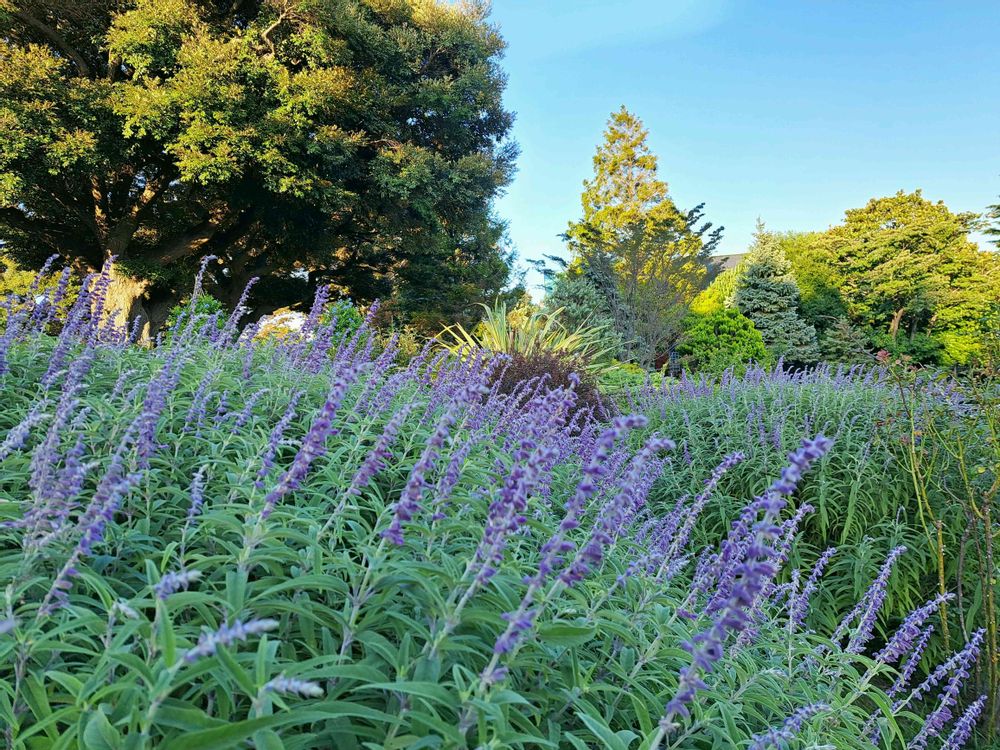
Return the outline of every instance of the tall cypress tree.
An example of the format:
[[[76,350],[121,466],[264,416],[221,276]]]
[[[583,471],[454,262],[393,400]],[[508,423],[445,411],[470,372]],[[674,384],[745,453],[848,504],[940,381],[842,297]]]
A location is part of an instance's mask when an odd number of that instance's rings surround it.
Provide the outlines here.
[[[800,292],[791,271],[791,266],[775,236],[765,230],[763,223],[758,220],[747,268],[735,287],[733,302],[740,312],[750,319],[761,333],[768,349],[775,357],[781,357],[790,364],[803,365],[815,363],[820,357],[816,332],[813,326],[805,322],[799,314]]]

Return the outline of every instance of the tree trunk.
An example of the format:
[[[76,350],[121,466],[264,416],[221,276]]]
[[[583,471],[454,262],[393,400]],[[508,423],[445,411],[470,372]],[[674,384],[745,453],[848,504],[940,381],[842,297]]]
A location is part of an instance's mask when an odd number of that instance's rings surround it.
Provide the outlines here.
[[[905,308],[901,308],[894,313],[892,320],[890,324],[889,332],[892,338],[895,339],[897,335],[903,316],[905,312]]]
[[[112,268],[111,277],[104,303],[104,323],[123,327],[130,331],[135,320],[140,318],[140,341],[147,343],[151,337],[150,319],[145,306],[148,300],[149,282],[131,277]]]

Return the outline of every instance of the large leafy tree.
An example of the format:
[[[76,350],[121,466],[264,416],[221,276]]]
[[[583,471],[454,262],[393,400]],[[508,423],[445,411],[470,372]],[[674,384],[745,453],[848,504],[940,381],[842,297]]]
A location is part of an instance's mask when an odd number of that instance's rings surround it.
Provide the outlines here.
[[[965,363],[977,355],[983,323],[991,304],[1000,298],[1000,261],[995,254],[980,250],[967,236],[978,225],[976,213],[953,213],[941,202],[930,202],[919,192],[900,192],[893,196],[872,199],[865,207],[846,211],[844,223],[825,232],[822,241],[824,250],[839,279],[842,297],[854,322],[886,332],[892,338],[930,334],[945,348],[942,357],[946,363]]]
[[[504,42],[487,20],[485,4],[409,0],[0,0],[0,237],[6,253],[29,266],[56,252],[83,270],[95,269],[115,255],[118,302],[132,313],[161,319],[200,256],[216,254],[215,280],[223,297],[233,302],[251,276],[262,276],[261,297],[280,305],[305,297],[316,283],[335,283],[359,301],[390,295],[410,311],[451,316],[473,309],[477,299],[494,295],[507,281],[509,268],[499,242],[503,229],[491,216],[491,200],[511,176],[515,151],[506,138],[513,120],[500,101],[505,81],[497,62]]]
[[[804,320],[799,313],[800,295],[798,286],[791,273],[792,267],[774,234],[768,232],[759,220],[746,267],[735,286],[733,301],[735,307],[753,322],[771,353],[793,364],[804,365],[815,363],[820,355],[815,328]]]
[[[594,177],[584,183],[581,220],[570,224],[566,238],[582,265],[592,266],[591,274],[599,278],[613,274],[615,288],[631,320],[625,323],[626,339],[634,342],[630,356],[647,366],[676,340],[689,303],[711,278],[710,256],[720,240],[722,229],[703,221],[703,204],[684,212],[677,207],[669,195],[667,183],[659,178],[657,158],[647,145],[648,133],[639,119],[623,107],[612,115],[593,160]]]
[[[818,232],[790,232],[777,235],[778,243],[791,265],[793,275],[800,291],[800,310],[802,317],[820,333],[824,333],[833,328],[840,326],[847,313],[846,307],[840,290],[842,282],[835,267],[830,263],[823,244],[823,234]]]

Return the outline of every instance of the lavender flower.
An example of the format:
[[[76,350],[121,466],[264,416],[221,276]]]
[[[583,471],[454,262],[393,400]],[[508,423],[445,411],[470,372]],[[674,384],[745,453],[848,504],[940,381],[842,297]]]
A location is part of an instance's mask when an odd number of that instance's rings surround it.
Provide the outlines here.
[[[978,720],[985,706],[986,696],[982,695],[973,703],[969,706],[956,723],[951,733],[942,745],[941,750],[960,750],[970,738]]]
[[[809,604],[818,587],[819,581],[828,563],[837,552],[837,548],[828,548],[818,559],[801,592],[790,601],[789,610],[790,626],[793,630],[801,628],[804,624]]]
[[[201,514],[204,502],[205,471],[208,465],[202,465],[197,471],[192,479],[189,489],[190,500],[189,509],[187,517],[187,523],[190,524],[194,518]]]
[[[271,432],[267,447],[261,459],[261,464],[255,479],[255,486],[259,489],[263,488],[263,481],[274,466],[274,458],[288,428],[296,414],[297,404],[303,395],[303,391],[297,391],[291,396],[283,414]]]
[[[182,590],[187,590],[192,583],[200,579],[202,575],[200,571],[196,570],[183,570],[176,572],[167,572],[154,587],[154,593],[159,600],[164,601],[172,594]]]
[[[682,668],[676,693],[668,703],[660,723],[661,732],[669,732],[675,727],[674,716],[689,716],[688,705],[705,685],[699,674],[709,672],[723,655],[723,646],[729,632],[741,632],[749,622],[749,612],[759,595],[777,572],[775,561],[780,552],[773,546],[779,537],[780,531],[774,520],[786,504],[782,497],[793,493],[803,474],[830,449],[831,441],[820,435],[811,440],[804,440],[799,449],[788,456],[789,465],[765,493],[751,504],[734,526],[719,556],[724,568],[719,576],[720,590],[708,605],[707,612],[714,618],[710,628],[698,634],[684,646],[692,655],[692,663]],[[762,510],[763,518],[749,527]]]
[[[904,690],[908,685],[922,657],[933,631],[933,625],[924,628],[912,647],[908,658],[895,681],[887,693],[888,697],[893,698]]]
[[[877,661],[888,664],[894,663],[911,651],[922,633],[921,627],[927,618],[939,609],[942,604],[954,598],[953,594],[947,593],[939,595],[921,607],[910,613],[904,620],[888,643],[874,656]]]
[[[184,657],[185,661],[192,663],[200,659],[215,654],[220,646],[229,646],[240,641],[245,641],[250,637],[268,632],[277,628],[279,624],[278,620],[268,619],[244,621],[235,620],[232,625],[223,625],[216,631],[203,632],[199,638],[197,645],[188,650]]]
[[[379,438],[356,472],[345,494],[349,497],[357,497],[383,467],[385,460],[391,457],[391,448],[395,441],[401,428],[415,407],[415,403],[411,402],[406,404],[395,413],[386,424]]]
[[[845,650],[849,653],[861,653],[865,644],[870,640],[878,613],[887,595],[888,582],[895,562],[906,550],[906,546],[898,546],[889,553],[878,575],[858,604],[840,623],[832,638],[835,643],[839,641],[855,618],[860,617],[858,624],[851,636]]]
[[[726,456],[720,464],[714,468],[709,478],[705,480],[705,485],[701,493],[696,496],[685,516],[683,524],[676,536],[672,541],[667,557],[668,561],[685,549],[691,533],[700,515],[719,483],[727,472],[746,459],[745,452],[735,452]]]
[[[821,702],[798,708],[792,715],[788,717],[780,728],[773,728],[762,734],[755,735],[752,739],[748,750],[764,750],[769,747],[791,742],[798,735],[806,721],[820,714],[831,711],[831,707]]]
[[[494,644],[494,655],[506,654],[514,649],[521,638],[533,625],[537,610],[534,606],[534,597],[546,582],[553,571],[562,566],[566,555],[574,549],[573,543],[567,539],[568,533],[577,528],[587,502],[598,490],[598,482],[607,472],[607,463],[614,445],[630,430],[643,427],[648,423],[645,417],[634,415],[615,418],[610,428],[606,429],[597,440],[589,458],[582,470],[582,476],[572,497],[567,500],[563,519],[556,531],[541,548],[541,556],[536,573],[528,581],[529,585],[518,608],[503,615],[507,627]],[[483,672],[482,679],[487,679],[497,664],[493,663]]]
[[[286,494],[296,489],[304,478],[313,462],[326,453],[325,443],[330,436],[339,432],[334,426],[333,421],[349,388],[357,377],[359,370],[355,367],[350,367],[335,380],[319,413],[310,427],[290,468],[284,473],[275,487],[266,495],[260,515],[260,520],[264,521],[270,516],[279,500]]]
[[[936,668],[931,673],[922,683],[912,690],[907,698],[894,704],[893,709],[897,710],[912,702],[921,700],[929,690],[939,684],[944,677],[953,672],[967,672],[968,668],[978,657],[980,645],[985,634],[985,628],[975,631],[963,649],[957,652]]]
[[[459,411],[464,405],[472,402],[475,394],[479,394],[481,390],[478,384],[467,386],[463,395],[448,406],[439,420],[435,429],[426,444],[421,456],[411,471],[406,485],[401,496],[394,506],[393,519],[389,527],[380,532],[383,538],[398,546],[404,543],[403,524],[411,520],[419,510],[427,482],[426,475],[434,468],[445,440],[458,418]]]
[[[314,682],[286,677],[282,674],[277,677],[272,679],[261,688],[262,692],[272,692],[282,694],[291,694],[307,698],[315,698],[322,697],[324,693],[323,687]]]
[[[676,447],[673,441],[663,438],[655,437],[650,439],[641,451],[633,458],[629,468],[621,482],[621,488],[612,501],[605,505],[595,522],[589,539],[562,573],[560,579],[565,585],[572,585],[580,580],[602,562],[605,550],[619,533],[628,508],[644,498],[644,493],[640,494],[642,485],[642,473],[655,454],[663,451],[672,450]]]
[[[243,408],[237,415],[232,427],[234,432],[244,427],[251,417],[254,409],[259,400],[271,390],[267,388],[261,388],[250,395],[246,401]]]

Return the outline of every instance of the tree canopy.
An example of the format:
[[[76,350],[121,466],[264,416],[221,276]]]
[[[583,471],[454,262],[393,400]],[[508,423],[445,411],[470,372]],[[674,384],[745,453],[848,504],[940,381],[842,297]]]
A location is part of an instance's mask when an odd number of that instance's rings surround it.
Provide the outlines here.
[[[510,274],[500,226],[491,213],[492,199],[512,175],[515,147],[506,139],[513,120],[501,102],[505,79],[497,63],[505,44],[486,18],[486,4],[407,0],[228,0],[0,0],[0,175],[0,242],[19,263],[37,266],[48,254],[59,253],[81,270],[93,270],[115,255],[147,315],[164,314],[200,256],[217,255],[214,275],[221,297],[232,303],[251,276],[263,277],[258,291],[283,305],[307,296],[317,283],[333,283],[359,301],[389,297],[406,311],[457,319],[503,288]]]
[[[968,238],[979,218],[975,213],[953,213],[941,202],[930,202],[920,192],[906,193],[901,191],[894,196],[872,199],[865,207],[846,211],[844,223],[825,232],[821,245],[838,277],[840,291],[849,313],[858,324],[886,332],[895,340],[903,331],[912,336],[922,333],[930,334],[944,347],[943,362],[963,364],[976,355],[989,305],[1000,298],[1000,259],[994,253],[984,252]]]

